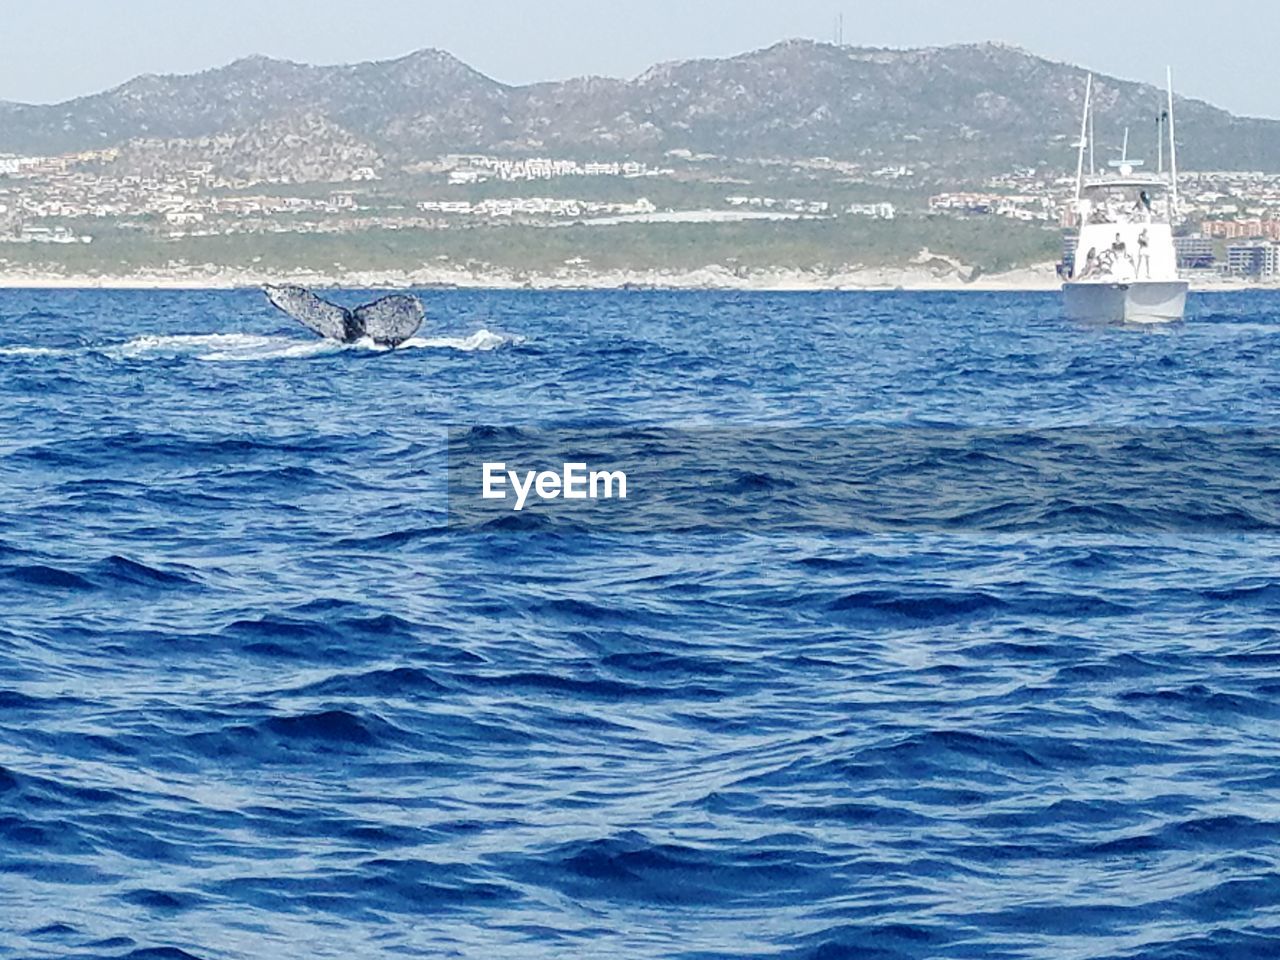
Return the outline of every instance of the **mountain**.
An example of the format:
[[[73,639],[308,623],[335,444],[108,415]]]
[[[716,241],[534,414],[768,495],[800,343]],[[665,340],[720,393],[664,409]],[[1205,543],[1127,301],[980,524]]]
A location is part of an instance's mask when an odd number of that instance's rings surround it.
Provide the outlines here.
[[[256,56],[192,76],[142,76],[113,90],[55,105],[0,104],[0,151],[41,155],[160,140],[179,142],[179,151],[214,139],[226,149],[268,149],[272,128],[307,129],[345,156],[360,155],[361,165],[404,164],[454,152],[652,157],[677,148],[741,159],[826,157],[868,163],[913,163],[956,172],[1000,172],[1019,164],[1074,168],[1074,142],[1084,88],[1084,69],[1044,59],[1006,45],[992,43],[909,50],[869,49],[792,41],[724,60],[698,60],[658,65],[633,80],[586,78],[521,86],[499,84],[442,51],[426,50],[396,60],[337,66],[310,66]],[[1184,168],[1280,170],[1280,121],[1236,117],[1201,100],[1179,100],[1178,130]],[[1152,141],[1165,94],[1149,85],[1099,75],[1095,79],[1098,144],[1118,144],[1127,125],[1139,156]],[[283,163],[281,157],[243,165]]]
[[[353,179],[365,168],[377,173],[385,164],[377,150],[318,114],[295,114],[257,122],[242,131],[182,139],[133,139],[124,144],[116,161],[118,168],[146,176],[179,173],[207,164],[224,176],[244,183],[342,181]]]

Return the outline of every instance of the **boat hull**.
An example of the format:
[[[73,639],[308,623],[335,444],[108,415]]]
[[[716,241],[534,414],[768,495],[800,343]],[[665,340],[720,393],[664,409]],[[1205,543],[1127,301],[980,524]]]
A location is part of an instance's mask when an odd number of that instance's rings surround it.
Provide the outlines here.
[[[1184,316],[1188,286],[1186,281],[1143,281],[1125,283],[1069,282],[1063,285],[1064,306],[1068,317],[1074,320],[1101,322],[1169,322],[1181,320]]]

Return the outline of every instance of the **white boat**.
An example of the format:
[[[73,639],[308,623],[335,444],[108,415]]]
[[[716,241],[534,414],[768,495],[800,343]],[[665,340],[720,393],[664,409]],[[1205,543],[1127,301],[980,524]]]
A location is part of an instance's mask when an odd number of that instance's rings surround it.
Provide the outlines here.
[[[1109,163],[1110,172],[1099,175],[1093,169],[1092,152],[1092,76],[1088,80],[1081,130],[1074,209],[1079,227],[1073,257],[1064,266],[1063,298],[1066,315],[1075,320],[1110,322],[1169,322],[1183,319],[1189,284],[1180,278],[1172,230],[1178,214],[1176,144],[1174,132],[1172,83],[1170,76],[1168,117],[1170,166],[1167,175],[1163,169],[1163,136],[1161,132],[1161,167],[1156,174],[1141,172],[1142,162],[1128,159],[1128,134],[1120,161]],[[1090,154],[1090,175],[1085,174],[1086,145]]]

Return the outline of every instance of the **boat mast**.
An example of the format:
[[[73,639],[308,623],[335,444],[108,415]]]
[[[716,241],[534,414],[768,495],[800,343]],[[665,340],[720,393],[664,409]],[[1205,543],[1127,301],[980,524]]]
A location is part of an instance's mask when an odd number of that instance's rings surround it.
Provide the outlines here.
[[[1169,136],[1170,144],[1170,170],[1172,214],[1171,221],[1176,218],[1179,204],[1175,125],[1174,112],[1173,84],[1171,67],[1167,67],[1168,103]]]
[[[1165,171],[1164,166],[1164,125],[1168,115],[1167,111],[1156,115],[1157,147],[1158,167],[1157,171],[1162,177]]]
[[[1091,104],[1088,113],[1088,132],[1089,154],[1089,171],[1091,176],[1095,174],[1095,132],[1094,113]]]
[[[1077,179],[1076,190],[1076,201],[1082,198],[1084,158],[1088,134],[1088,122],[1090,114],[1090,106],[1092,86],[1092,73],[1087,75],[1086,91],[1082,116],[1080,136],[1078,147]]]

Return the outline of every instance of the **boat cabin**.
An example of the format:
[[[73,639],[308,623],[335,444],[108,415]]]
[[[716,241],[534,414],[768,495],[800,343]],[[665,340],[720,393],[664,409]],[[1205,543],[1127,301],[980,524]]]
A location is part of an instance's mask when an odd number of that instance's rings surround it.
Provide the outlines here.
[[[1076,208],[1080,220],[1071,279],[1107,281],[1121,283],[1150,279],[1154,280],[1177,279],[1177,265],[1171,225],[1173,203],[1167,181],[1162,178],[1137,175],[1125,171],[1119,176],[1092,178],[1084,182]]]

